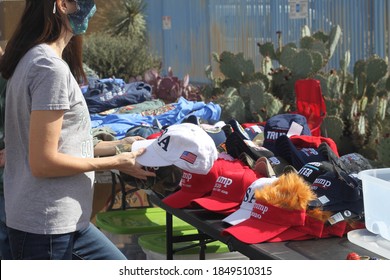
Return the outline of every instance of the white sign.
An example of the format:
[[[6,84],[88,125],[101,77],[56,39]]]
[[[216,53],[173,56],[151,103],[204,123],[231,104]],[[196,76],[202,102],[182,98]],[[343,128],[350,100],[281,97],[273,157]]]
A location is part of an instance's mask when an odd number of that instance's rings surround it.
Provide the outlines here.
[[[170,30],[172,26],[171,25],[171,17],[169,16],[163,16],[162,19],[162,24],[163,30]]]
[[[307,18],[308,16],[308,0],[289,0],[289,4],[290,8],[289,17],[291,19],[300,19]]]

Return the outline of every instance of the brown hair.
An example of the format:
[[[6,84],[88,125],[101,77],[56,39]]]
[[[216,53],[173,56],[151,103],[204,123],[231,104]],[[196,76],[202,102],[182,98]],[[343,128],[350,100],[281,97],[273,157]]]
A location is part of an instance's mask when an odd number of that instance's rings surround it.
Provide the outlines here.
[[[25,10],[13,35],[7,44],[4,55],[0,59],[0,72],[5,79],[9,79],[13,74],[17,65],[23,56],[33,47],[42,43],[51,43],[58,39],[65,24],[62,18],[58,12],[53,15],[53,9],[55,0],[26,0]],[[68,64],[73,74],[78,82],[86,81],[86,77],[83,69],[82,60],[82,39],[78,36],[73,36],[63,53],[63,58]]]

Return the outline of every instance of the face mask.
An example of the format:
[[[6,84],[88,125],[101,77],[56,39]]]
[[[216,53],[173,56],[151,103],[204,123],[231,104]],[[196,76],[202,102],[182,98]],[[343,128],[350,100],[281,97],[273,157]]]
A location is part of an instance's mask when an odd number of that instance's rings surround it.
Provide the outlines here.
[[[68,15],[73,34],[76,35],[84,34],[86,31],[88,27],[88,23],[91,17],[95,14],[96,10],[96,6],[94,2],[94,0],[78,0],[74,2],[76,2],[77,8],[76,12],[73,13]]]

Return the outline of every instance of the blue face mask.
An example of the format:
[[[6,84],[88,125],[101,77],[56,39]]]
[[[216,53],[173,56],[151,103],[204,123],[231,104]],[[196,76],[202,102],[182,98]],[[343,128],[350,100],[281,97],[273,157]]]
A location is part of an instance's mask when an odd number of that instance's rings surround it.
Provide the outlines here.
[[[73,13],[68,15],[73,34],[75,35],[79,35],[84,34],[87,30],[89,21],[95,13],[96,11],[96,6],[94,0],[76,0],[77,10]]]

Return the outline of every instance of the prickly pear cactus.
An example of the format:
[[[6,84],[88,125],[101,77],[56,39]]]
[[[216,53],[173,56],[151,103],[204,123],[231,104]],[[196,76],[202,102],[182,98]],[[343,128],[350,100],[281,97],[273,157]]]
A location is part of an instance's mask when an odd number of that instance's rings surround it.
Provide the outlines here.
[[[228,88],[223,95],[218,96],[218,98],[214,101],[221,106],[221,119],[224,120],[228,120],[233,118],[237,120],[238,122],[242,123],[246,121],[245,107],[245,103],[241,97],[238,94],[237,90],[234,88]]]
[[[331,116],[327,115],[324,119],[322,124],[321,125],[321,135],[323,135],[332,139],[337,143],[335,144],[339,143],[340,140],[344,132],[345,125],[344,124],[343,120],[339,117],[335,115]]]
[[[220,70],[226,78],[233,79],[231,80],[242,81],[245,75],[250,75],[255,72],[254,63],[250,60],[246,60],[243,56],[243,52],[236,55],[230,52],[225,51],[219,56],[220,64]]]
[[[389,167],[390,165],[390,138],[388,137],[386,138],[384,138],[379,142],[377,147],[378,157],[380,161],[384,166]]]

